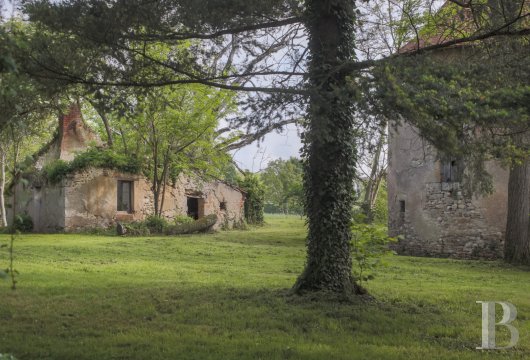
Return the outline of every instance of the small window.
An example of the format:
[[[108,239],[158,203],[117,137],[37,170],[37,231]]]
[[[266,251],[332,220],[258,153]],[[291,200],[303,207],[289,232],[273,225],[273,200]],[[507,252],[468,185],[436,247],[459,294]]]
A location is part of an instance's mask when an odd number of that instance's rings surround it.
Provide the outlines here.
[[[122,211],[130,213],[134,212],[133,211],[133,181],[122,181],[118,181],[117,202],[117,211]]]
[[[225,211],[227,210],[227,205],[226,201],[222,201],[221,203],[220,201],[220,210]]]
[[[460,180],[459,177],[459,165],[457,160],[452,160],[450,161],[444,161],[442,164],[442,182],[457,182]]]
[[[405,213],[406,209],[406,205],[405,200],[401,200],[399,201],[400,207],[400,213]]]

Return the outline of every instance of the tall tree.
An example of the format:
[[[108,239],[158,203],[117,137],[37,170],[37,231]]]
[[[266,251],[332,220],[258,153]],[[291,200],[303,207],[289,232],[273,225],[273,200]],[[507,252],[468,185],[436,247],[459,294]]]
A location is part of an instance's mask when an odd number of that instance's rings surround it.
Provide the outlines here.
[[[228,160],[227,153],[217,150],[215,132],[221,118],[228,115],[233,109],[231,95],[227,92],[199,85],[182,88],[169,87],[152,89],[146,93],[138,95],[130,100],[136,104],[132,112],[122,119],[120,125],[127,142],[133,144],[127,150],[116,144],[116,151],[127,151],[144,160],[145,172],[151,180],[155,215],[162,216],[163,212],[165,195],[168,183],[175,182],[179,174],[191,171],[205,175],[217,174]]]
[[[309,48],[311,55],[309,66],[310,98],[307,129],[304,137],[306,210],[309,225],[307,242],[308,252],[306,267],[295,286],[295,291],[316,290],[329,290],[348,295],[360,292],[353,278],[351,269],[352,263],[350,250],[352,211],[354,199],[354,186],[355,168],[357,158],[354,113],[359,94],[348,80],[349,73],[339,70],[330,74],[329,69],[340,69],[341,64],[355,60],[355,9],[354,2],[347,0],[308,0],[305,23],[309,33]]]

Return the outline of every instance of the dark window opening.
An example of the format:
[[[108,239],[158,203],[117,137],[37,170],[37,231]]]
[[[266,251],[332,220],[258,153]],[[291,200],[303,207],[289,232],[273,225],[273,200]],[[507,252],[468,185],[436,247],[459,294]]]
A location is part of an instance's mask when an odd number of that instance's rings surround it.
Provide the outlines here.
[[[227,203],[225,201],[221,201],[223,202],[220,202],[220,210],[227,210]]]
[[[196,220],[199,219],[199,199],[197,198],[188,197],[187,200],[187,215],[192,218]]]
[[[460,181],[460,179],[459,164],[457,160],[452,160],[450,161],[446,161],[442,163],[442,182],[456,182]]]
[[[118,181],[117,202],[117,211],[124,211],[129,213],[133,213],[133,181],[122,181]]]
[[[400,213],[405,213],[406,208],[406,204],[404,200],[400,200],[399,202],[400,206]]]

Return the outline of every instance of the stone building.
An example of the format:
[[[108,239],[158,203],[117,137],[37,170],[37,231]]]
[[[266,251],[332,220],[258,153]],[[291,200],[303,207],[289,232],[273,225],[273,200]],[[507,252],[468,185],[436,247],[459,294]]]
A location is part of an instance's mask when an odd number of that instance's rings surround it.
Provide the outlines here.
[[[444,159],[435,149],[419,136],[419,131],[412,126],[405,123],[389,129],[389,162],[387,179],[389,216],[389,232],[391,236],[401,235],[396,248],[398,253],[407,255],[464,258],[485,258],[490,259],[502,257],[504,246],[504,237],[507,218],[508,188],[509,171],[493,161],[486,164],[487,171],[492,175],[494,192],[486,196],[467,196],[462,187],[463,163],[457,159]],[[469,58],[474,50],[473,44],[459,44],[435,51],[430,55],[442,62],[451,62]],[[451,39],[443,35],[413,41],[401,48],[400,52],[413,51],[421,47],[443,43]],[[473,25],[470,9],[460,9],[456,13],[451,25],[468,29]],[[443,7],[453,5],[448,1]]]
[[[139,221],[154,213],[154,203],[150,180],[141,175],[100,168],[90,168],[69,175],[58,184],[53,185],[48,182],[32,182],[28,184],[16,183],[17,203],[17,213],[28,213],[34,222],[34,231],[39,232],[74,231],[98,227],[109,227],[121,222]],[[232,227],[242,221],[245,196],[242,191],[221,181],[207,181],[191,175],[181,175],[174,184],[168,184],[164,199],[162,215],[169,220],[179,215],[187,215],[196,219],[212,214],[217,214],[218,220],[213,229]],[[84,122],[78,105],[72,105],[68,114],[59,118],[59,134],[38,155],[35,166],[39,170],[47,164],[58,159],[70,161],[79,153],[94,145],[103,145],[96,135]]]
[[[494,194],[486,196],[466,196],[461,183],[462,164],[456,159],[442,159],[434,148],[421,138],[415,128],[409,125],[403,125],[389,131],[389,163],[387,179],[389,216],[389,232],[391,236],[401,236],[396,247],[397,252],[405,255],[451,257],[456,258],[496,258],[502,256],[507,210],[509,172],[493,161],[487,164],[487,169],[493,178]]]

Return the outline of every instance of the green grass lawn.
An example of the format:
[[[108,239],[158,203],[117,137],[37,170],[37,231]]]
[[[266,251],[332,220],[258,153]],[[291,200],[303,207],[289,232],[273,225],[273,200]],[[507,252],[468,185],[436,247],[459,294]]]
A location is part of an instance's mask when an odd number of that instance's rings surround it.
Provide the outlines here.
[[[85,235],[24,235],[16,242],[16,267],[20,272],[18,290],[10,291],[8,282],[0,283],[0,353],[11,353],[19,359],[343,359],[435,359],[530,358],[530,270],[506,266],[499,262],[478,262],[392,256],[388,265],[367,287],[374,299],[360,299],[347,303],[310,297],[290,296],[288,290],[304,267],[304,222],[296,217],[270,216],[265,227],[247,231],[233,231],[197,236],[127,238]],[[505,351],[479,351],[481,331],[481,309],[476,300],[505,300],[516,304],[519,313],[516,323],[521,337],[518,349]],[[507,333],[499,328],[500,343]],[[5,243],[8,236],[0,234],[0,242]],[[0,261],[7,263],[5,251]]]

